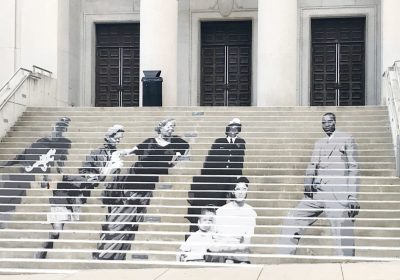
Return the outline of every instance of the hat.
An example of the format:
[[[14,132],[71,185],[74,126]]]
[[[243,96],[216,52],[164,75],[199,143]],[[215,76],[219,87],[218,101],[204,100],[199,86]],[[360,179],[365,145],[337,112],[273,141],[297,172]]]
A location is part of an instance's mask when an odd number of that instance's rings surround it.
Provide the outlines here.
[[[116,124],[114,125],[108,129],[105,136],[107,137],[111,137],[117,133],[120,132],[125,132],[124,127],[122,125]]]
[[[61,122],[65,122],[63,123],[70,124],[68,123],[72,120],[68,117],[62,117],[62,119],[61,117],[59,121]]]
[[[229,125],[241,125],[241,122],[239,118],[233,118],[229,123]]]

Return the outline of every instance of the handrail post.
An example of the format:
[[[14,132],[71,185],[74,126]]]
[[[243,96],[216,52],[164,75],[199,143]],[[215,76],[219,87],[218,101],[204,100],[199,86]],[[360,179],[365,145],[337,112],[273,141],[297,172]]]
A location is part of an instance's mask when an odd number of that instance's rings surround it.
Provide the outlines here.
[[[397,135],[396,140],[396,145],[395,149],[396,149],[395,153],[396,153],[395,157],[396,163],[396,177],[400,177],[400,135]]]
[[[387,99],[387,104],[393,143],[394,152],[396,169],[395,173],[396,177],[400,178],[400,118],[399,120],[400,115],[398,109],[400,106],[399,101],[400,90],[399,92],[400,84],[400,80],[399,76],[397,72],[397,62],[395,62],[392,67],[388,68],[383,75],[384,81],[386,85]],[[394,86],[397,85],[397,87]]]

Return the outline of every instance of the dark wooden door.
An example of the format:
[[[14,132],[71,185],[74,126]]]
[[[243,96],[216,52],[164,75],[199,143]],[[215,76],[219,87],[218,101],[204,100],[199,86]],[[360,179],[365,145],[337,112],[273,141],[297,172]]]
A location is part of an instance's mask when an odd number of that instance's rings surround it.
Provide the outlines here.
[[[311,87],[311,106],[360,106],[365,105],[365,18],[335,18],[333,19],[313,19],[311,22],[312,44]]]
[[[203,106],[247,106],[251,105],[251,55],[252,25],[251,21],[239,21],[237,22],[203,22],[201,26],[201,93],[200,104]]]
[[[96,69],[95,106],[111,107],[120,106],[139,106],[139,63],[140,59],[139,48],[139,24],[101,24],[96,26]]]

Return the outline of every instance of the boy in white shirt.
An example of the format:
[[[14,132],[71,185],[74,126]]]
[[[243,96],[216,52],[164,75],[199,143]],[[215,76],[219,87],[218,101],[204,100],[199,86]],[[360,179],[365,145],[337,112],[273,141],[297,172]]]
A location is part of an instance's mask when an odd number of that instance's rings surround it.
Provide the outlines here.
[[[184,244],[180,246],[181,253],[177,254],[177,261],[183,262],[194,261],[204,261],[204,256],[209,248],[213,242],[214,225],[215,217],[216,213],[214,208],[210,207],[208,208],[204,208],[201,210],[201,214],[198,219],[198,226],[199,230],[191,234]]]

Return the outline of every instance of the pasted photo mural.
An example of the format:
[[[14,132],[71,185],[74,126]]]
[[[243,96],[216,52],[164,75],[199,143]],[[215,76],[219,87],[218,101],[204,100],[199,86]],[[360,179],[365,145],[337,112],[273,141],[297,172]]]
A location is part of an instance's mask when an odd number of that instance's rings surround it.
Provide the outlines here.
[[[279,183],[265,184],[269,168],[248,171],[249,165],[244,169],[246,161],[246,142],[240,135],[244,126],[238,117],[225,119],[222,125],[221,137],[207,143],[182,137],[185,130],[175,134],[177,122],[172,118],[166,118],[155,125],[155,133],[138,140],[138,144],[124,143],[127,132],[126,125],[114,124],[98,134],[100,146],[94,149],[87,149],[72,168],[64,168],[73,144],[66,133],[74,122],[68,117],[57,118],[51,130],[51,135],[37,140],[16,157],[3,163],[3,170],[10,169],[9,175],[3,172],[0,191],[0,226],[4,230],[26,194],[26,190],[35,187],[39,190],[51,191],[44,223],[48,226],[48,237],[36,244],[31,256],[37,259],[49,258],[48,254],[62,238],[66,223],[86,223],[80,220],[82,214],[88,215],[88,207],[99,207],[96,213],[105,219],[99,220],[92,249],[88,250],[92,260],[121,260],[127,260],[139,230],[140,224],[146,223],[145,217],[160,177],[169,175],[169,170],[196,166],[189,155],[192,147],[206,146],[205,150],[194,154],[200,158],[201,169],[176,174],[172,176],[187,176],[188,180],[180,182],[184,196],[167,198],[179,202],[181,221],[168,225],[175,228],[170,232],[159,227],[159,231],[166,236],[170,233],[180,237],[168,237],[157,241],[168,245],[175,264],[185,265],[195,262],[231,264],[244,264],[257,263],[251,256],[268,248],[284,260],[296,254],[301,239],[321,216],[328,220],[336,256],[355,257],[354,225],[361,206],[358,202],[359,182],[358,150],[354,137],[349,133],[336,129],[336,115],[330,112],[322,115],[322,132],[324,137],[317,140],[307,156],[307,167],[304,173],[304,192],[299,196],[295,191],[287,201],[286,190]],[[261,196],[268,192],[271,185],[275,188],[271,193],[279,193],[287,204],[267,204],[272,199]],[[251,150],[258,149],[256,138],[249,132]],[[176,167],[177,163],[184,159],[190,159],[186,165]],[[298,185],[282,180],[281,184]],[[263,156],[264,149],[259,149],[257,153]],[[52,182],[51,175],[56,175],[58,179]],[[157,211],[162,215],[163,204]],[[188,203],[183,206],[179,199]],[[76,172],[65,171],[75,168]],[[275,215],[275,210],[282,214]]]

